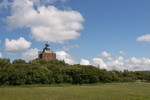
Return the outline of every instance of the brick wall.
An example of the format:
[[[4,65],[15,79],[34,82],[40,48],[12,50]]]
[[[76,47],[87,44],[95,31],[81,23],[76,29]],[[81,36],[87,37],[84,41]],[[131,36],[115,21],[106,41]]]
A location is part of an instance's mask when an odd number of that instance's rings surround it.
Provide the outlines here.
[[[56,60],[56,54],[54,53],[41,53],[39,57],[40,58],[47,61]]]

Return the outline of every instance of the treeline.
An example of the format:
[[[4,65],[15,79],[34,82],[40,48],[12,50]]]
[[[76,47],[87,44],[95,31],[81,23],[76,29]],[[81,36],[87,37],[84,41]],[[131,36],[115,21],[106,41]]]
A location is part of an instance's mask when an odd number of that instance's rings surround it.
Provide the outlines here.
[[[3,58],[4,59],[0,59],[0,85],[16,85],[35,84],[56,84],[63,83],[80,84],[84,84],[101,83],[120,82],[131,82],[139,80],[142,81],[150,81],[150,72],[148,71],[139,71],[133,72],[126,70],[122,71],[124,72],[113,70],[115,71],[107,71],[103,69],[100,69],[91,65],[87,66],[79,65],[69,65],[62,61],[57,60],[49,62],[40,59],[36,59],[29,62],[28,63],[21,59],[17,59],[15,60],[11,63],[9,59]]]

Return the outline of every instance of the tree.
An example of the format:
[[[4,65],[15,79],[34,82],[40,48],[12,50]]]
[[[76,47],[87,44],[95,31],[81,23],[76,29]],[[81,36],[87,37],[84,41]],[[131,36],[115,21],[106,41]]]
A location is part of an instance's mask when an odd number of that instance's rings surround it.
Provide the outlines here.
[[[27,62],[24,60],[20,59],[16,59],[11,63],[16,64],[25,64]]]
[[[0,58],[0,67],[5,67],[10,65],[10,59],[6,58]]]

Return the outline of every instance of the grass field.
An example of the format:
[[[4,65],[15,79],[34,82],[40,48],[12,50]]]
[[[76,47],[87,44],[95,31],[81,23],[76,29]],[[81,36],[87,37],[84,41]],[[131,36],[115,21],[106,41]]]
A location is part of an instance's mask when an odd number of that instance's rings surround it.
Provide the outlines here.
[[[11,86],[1,86],[0,89],[0,100],[150,100],[150,83],[112,83],[110,84],[101,84],[89,85],[85,85],[77,86],[79,85],[54,86],[19,86],[15,87]]]

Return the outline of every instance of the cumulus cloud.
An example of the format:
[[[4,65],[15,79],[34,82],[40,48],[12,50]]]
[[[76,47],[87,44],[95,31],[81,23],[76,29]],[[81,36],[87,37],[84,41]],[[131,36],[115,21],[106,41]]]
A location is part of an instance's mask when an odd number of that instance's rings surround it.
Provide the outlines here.
[[[102,69],[106,69],[107,65],[104,63],[103,59],[99,58],[94,58],[91,60],[95,63],[93,64],[96,65],[96,66],[101,68]]]
[[[62,43],[67,40],[70,40],[75,39],[80,36],[79,30],[83,29],[82,23],[84,20],[83,16],[78,12],[77,11],[69,10],[62,10],[57,8],[53,6],[38,6],[37,9],[34,9],[34,2],[33,2],[30,0],[14,0],[14,1],[11,6],[11,16],[7,16],[6,21],[10,29],[20,28],[24,28],[25,27],[30,29],[31,33],[31,38],[32,38],[38,41],[46,41],[58,43]]]
[[[120,54],[127,55],[127,53],[123,51],[119,51]]]
[[[89,61],[85,59],[81,59],[80,64],[83,65],[90,65],[90,62]]]
[[[111,57],[112,55],[105,51],[103,52],[98,56],[101,58],[105,60],[112,60],[114,58]]]
[[[133,70],[150,70],[150,66],[149,68],[150,64],[150,59],[146,58],[144,58],[144,57],[139,59],[134,57],[130,58],[130,59],[125,61],[126,67],[128,67],[128,69]]]
[[[22,37],[18,38],[20,39],[14,40],[15,39],[10,40],[6,38],[5,41],[5,52],[9,54],[15,54],[19,52],[23,51],[29,48],[31,44],[32,43],[26,40]]]
[[[34,59],[38,58],[38,51],[40,51],[36,48],[32,49],[30,49],[23,53],[22,55],[22,59],[27,60],[25,61],[30,61]]]
[[[127,69],[133,71],[148,70],[150,70],[150,59],[146,58],[142,57],[144,58],[139,58],[133,57],[129,59],[125,59],[121,56],[112,56],[112,54],[110,54],[105,51],[103,52],[99,55],[102,55],[95,58],[93,58],[93,64],[100,67],[101,68],[103,68],[109,70],[118,70],[123,71],[121,70]]]
[[[56,56],[58,60],[63,60],[67,63],[72,65],[77,63],[74,59],[74,57],[73,57],[69,54],[64,51],[59,51],[55,52],[57,56]]]
[[[146,35],[141,36],[137,38],[137,41],[144,42],[150,42],[150,34],[146,34]]]

